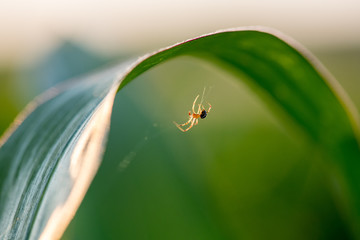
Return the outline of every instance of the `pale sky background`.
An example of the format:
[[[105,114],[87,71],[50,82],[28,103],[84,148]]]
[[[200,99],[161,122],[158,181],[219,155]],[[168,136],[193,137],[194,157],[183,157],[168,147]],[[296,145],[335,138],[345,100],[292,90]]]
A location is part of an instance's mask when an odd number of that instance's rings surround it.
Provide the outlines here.
[[[58,45],[61,39],[70,39],[83,43],[87,46],[107,54],[115,54],[123,50],[129,52],[150,51],[202,34],[225,28],[255,25],[262,25],[275,28],[294,38],[310,49],[335,48],[360,48],[360,0],[304,0],[300,1],[280,0],[223,0],[219,1],[201,0],[184,0],[178,1],[154,0],[150,1],[140,0],[56,0],[0,0],[0,65],[7,64],[32,61]]]

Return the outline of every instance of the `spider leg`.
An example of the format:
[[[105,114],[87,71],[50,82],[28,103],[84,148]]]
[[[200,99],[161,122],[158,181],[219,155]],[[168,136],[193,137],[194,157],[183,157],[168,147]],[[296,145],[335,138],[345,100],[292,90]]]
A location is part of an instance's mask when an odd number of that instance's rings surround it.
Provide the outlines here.
[[[198,119],[195,119],[195,123],[194,126],[198,124]]]
[[[209,108],[207,112],[208,114],[210,112],[211,108],[212,107],[210,103],[206,102],[209,104]]]
[[[178,127],[184,126],[189,124],[193,118],[190,116],[188,121],[182,124],[179,124],[174,121],[173,123]]]
[[[182,131],[185,132],[189,130],[194,126],[195,120],[198,120],[194,118],[193,118],[191,122],[191,125],[186,129]]]
[[[198,109],[197,114],[201,114],[201,106],[203,105],[199,104],[197,105],[199,106]]]
[[[192,110],[194,114],[195,112],[194,107],[199,96],[198,94],[193,103]]]
[[[183,132],[185,131],[178,125],[174,122],[177,128]]]

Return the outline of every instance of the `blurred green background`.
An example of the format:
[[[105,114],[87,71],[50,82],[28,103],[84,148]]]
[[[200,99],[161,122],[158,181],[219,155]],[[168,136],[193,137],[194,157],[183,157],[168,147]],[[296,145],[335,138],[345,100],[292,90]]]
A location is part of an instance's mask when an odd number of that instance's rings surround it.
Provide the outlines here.
[[[316,149],[309,145],[299,129],[276,116],[277,110],[270,108],[246,86],[234,81],[234,77],[206,62],[190,57],[180,57],[152,69],[118,93],[115,103],[108,143],[103,163],[78,212],[62,239],[290,239],[351,239],[351,233],[342,211],[342,206],[337,203],[338,197],[326,161],[320,159]],[[118,60],[100,57],[78,45],[70,42],[65,43],[31,69],[19,70],[2,69],[2,97],[1,131],[5,129],[26,101],[57,82]],[[359,107],[359,97],[356,93],[360,87],[356,81],[360,71],[356,64],[360,62],[360,51],[327,51],[316,54],[341,82]],[[200,93],[207,87],[206,100],[212,104],[213,108],[208,117],[184,135],[173,125],[172,121],[185,122],[195,96]],[[24,87],[28,91],[14,87],[13,83],[20,82],[25,86],[27,81],[37,84]]]
[[[278,110],[271,108],[245,85],[234,81],[234,77],[210,64],[191,57],[181,57],[165,63],[145,73],[118,93],[115,101],[108,143],[103,162],[95,179],[77,213],[63,237],[68,240],[73,239],[352,239],[349,223],[344,215],[330,169],[314,147],[310,145],[299,129],[277,116]],[[163,32],[157,37],[142,38],[137,35],[133,38],[143,47],[137,51],[120,46],[112,55],[73,37],[59,38],[54,45],[32,60],[0,62],[0,132],[2,134],[22,108],[37,95],[60,82],[120,61],[132,55],[138,56],[143,53],[192,36],[225,27],[249,24],[265,24],[268,19],[276,19],[269,25],[286,30],[290,29],[278,23],[280,17],[262,14],[261,21],[250,21],[256,17],[219,23],[214,25],[203,23],[196,30],[185,24],[179,31],[186,32],[186,25],[191,29],[186,33],[176,35],[176,26],[167,35]],[[320,24],[309,17],[301,26],[294,24],[296,28],[285,32],[304,42],[337,79],[349,94],[358,110],[360,106],[360,45],[356,43],[358,36],[337,42],[333,39],[325,40],[326,36],[347,37],[347,28],[332,29],[323,39],[315,30],[330,25],[326,14],[333,8],[331,3],[323,12],[324,22]],[[185,123],[194,98],[203,91],[207,87],[206,100],[214,106],[207,118],[185,134],[179,131],[172,122]],[[347,16],[340,6],[335,16]],[[290,25],[302,17],[296,16],[288,21]],[[251,5],[250,12],[265,8]],[[128,28],[136,29],[136,23],[130,24]],[[301,5],[305,9],[317,6]],[[125,39],[131,39],[131,34],[124,35]],[[285,3],[277,0],[278,7]],[[227,19],[236,14],[229,12]],[[286,7],[283,12],[292,13]],[[354,20],[349,12],[350,23]],[[222,17],[227,14],[222,8]],[[158,34],[155,30],[148,35]],[[315,33],[313,43],[311,33]],[[121,38],[118,32],[115,39]]]

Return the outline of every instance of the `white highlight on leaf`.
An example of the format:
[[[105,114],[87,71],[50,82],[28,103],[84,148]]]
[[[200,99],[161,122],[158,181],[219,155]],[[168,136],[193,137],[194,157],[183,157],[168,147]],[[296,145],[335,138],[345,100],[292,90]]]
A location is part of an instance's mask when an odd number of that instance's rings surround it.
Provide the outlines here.
[[[98,108],[83,131],[71,157],[70,168],[68,169],[74,184],[72,189],[68,197],[62,206],[58,206],[52,214],[40,238],[44,240],[49,239],[57,239],[61,237],[70,222],[74,216],[92,181],[96,173],[101,162],[101,156],[104,150],[104,141],[109,129],[112,108],[118,85],[115,85]]]

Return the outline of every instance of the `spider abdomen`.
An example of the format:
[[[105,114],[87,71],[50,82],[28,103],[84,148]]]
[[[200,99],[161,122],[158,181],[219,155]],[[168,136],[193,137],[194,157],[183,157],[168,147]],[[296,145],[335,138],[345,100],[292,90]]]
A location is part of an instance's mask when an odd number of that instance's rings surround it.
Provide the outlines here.
[[[206,110],[202,110],[201,114],[200,115],[201,120],[202,119],[206,118],[207,114]]]

